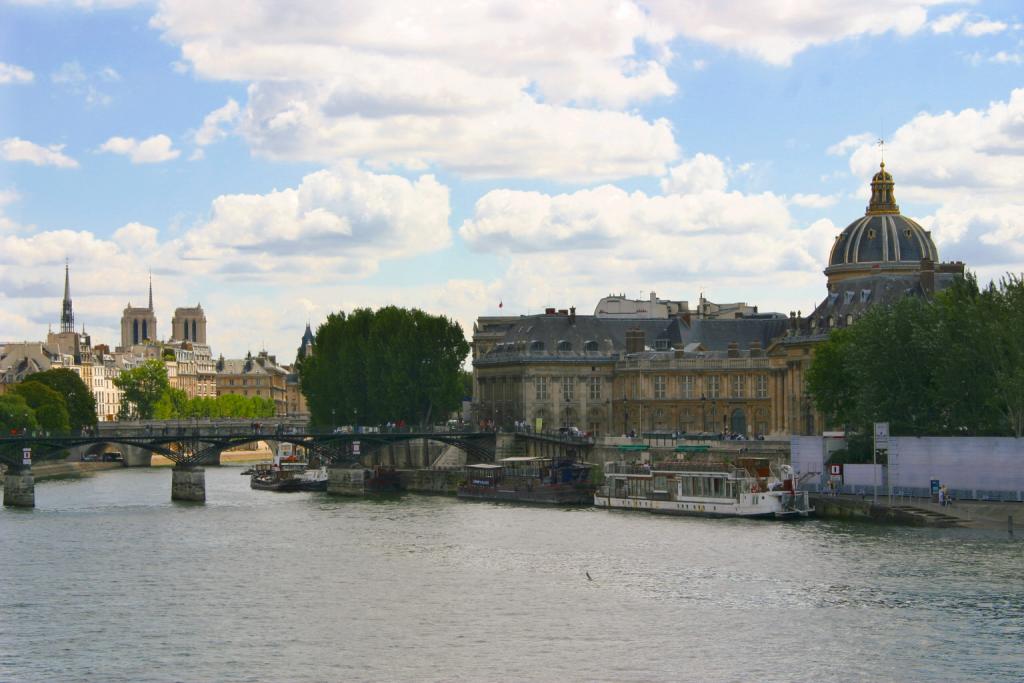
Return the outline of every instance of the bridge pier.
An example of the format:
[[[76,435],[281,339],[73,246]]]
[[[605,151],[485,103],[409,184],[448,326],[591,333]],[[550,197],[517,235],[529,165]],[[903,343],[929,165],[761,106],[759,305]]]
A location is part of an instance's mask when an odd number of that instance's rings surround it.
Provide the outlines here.
[[[185,465],[177,464],[172,471],[172,477],[171,500],[197,502],[205,502],[206,497],[205,486],[205,471],[203,467],[192,465]]]
[[[35,507],[34,494],[34,477],[30,465],[28,466],[9,466],[5,476],[4,486],[3,505],[13,507],[26,507],[31,508]]]

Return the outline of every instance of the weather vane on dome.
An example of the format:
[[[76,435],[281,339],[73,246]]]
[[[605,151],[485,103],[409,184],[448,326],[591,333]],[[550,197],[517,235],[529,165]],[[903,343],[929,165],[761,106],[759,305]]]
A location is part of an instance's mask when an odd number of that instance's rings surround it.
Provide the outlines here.
[[[880,151],[881,162],[884,167],[884,146],[885,142],[884,138],[880,137],[875,144],[879,145]]]

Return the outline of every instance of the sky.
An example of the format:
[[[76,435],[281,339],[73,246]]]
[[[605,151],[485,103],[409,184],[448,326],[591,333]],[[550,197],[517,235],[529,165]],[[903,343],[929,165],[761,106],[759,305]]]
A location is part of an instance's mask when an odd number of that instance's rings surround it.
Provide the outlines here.
[[[69,264],[76,322],[98,343],[119,344],[119,318],[126,304],[144,305],[151,272],[159,336],[167,337],[174,308],[202,303],[213,353],[233,357],[265,349],[290,362],[308,321],[315,328],[331,312],[395,304],[450,316],[470,335],[477,316],[532,314],[553,306],[588,313],[610,293],[688,301],[747,302],[764,311],[808,311],[825,296],[824,270],[835,235],[865,212],[871,178],[884,154],[902,211],[931,231],[943,261],[962,261],[983,281],[1024,270],[1024,11],[1018,2],[944,2],[940,0],[743,0],[579,0],[314,2],[306,0],[238,1],[0,0],[0,340],[39,340],[59,321],[65,259]]]

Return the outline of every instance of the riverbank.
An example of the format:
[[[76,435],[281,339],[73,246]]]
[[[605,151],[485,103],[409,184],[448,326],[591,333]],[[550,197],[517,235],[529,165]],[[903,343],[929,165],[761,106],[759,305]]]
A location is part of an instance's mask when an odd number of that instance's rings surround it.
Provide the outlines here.
[[[925,499],[899,498],[890,503],[887,497],[879,497],[877,504],[870,497],[845,495],[839,496],[811,495],[811,503],[818,518],[851,519],[886,524],[932,527],[962,527],[984,529],[1004,529],[1013,528],[1015,532],[1024,533],[1024,503],[1013,502],[957,501],[951,506],[942,506]]]
[[[119,462],[90,462],[68,461],[51,461],[33,464],[32,469],[33,479],[37,481],[66,478],[75,478],[87,476],[99,471],[124,468],[123,464]]]

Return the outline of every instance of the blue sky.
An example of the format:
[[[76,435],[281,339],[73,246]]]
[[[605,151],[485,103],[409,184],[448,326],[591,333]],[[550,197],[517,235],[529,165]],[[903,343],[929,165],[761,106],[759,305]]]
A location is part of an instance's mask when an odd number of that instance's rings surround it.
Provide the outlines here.
[[[231,357],[264,347],[290,360],[307,319],[315,324],[332,311],[394,303],[449,314],[468,329],[480,314],[537,312],[546,306],[590,308],[610,291],[690,300],[745,301],[769,310],[808,309],[824,295],[823,269],[833,237],[864,210],[882,136],[902,211],[932,231],[943,260],[964,260],[983,280],[1023,269],[1024,244],[1024,12],[1013,2],[706,2],[647,0],[425,4],[400,0],[332,6],[314,2],[222,3],[34,0],[0,4],[0,340],[39,339],[58,317],[63,261],[70,259],[76,315],[98,342],[116,343],[119,313],[128,301],[142,302],[152,269],[159,331],[166,334],[174,307],[203,302],[213,349]]]

